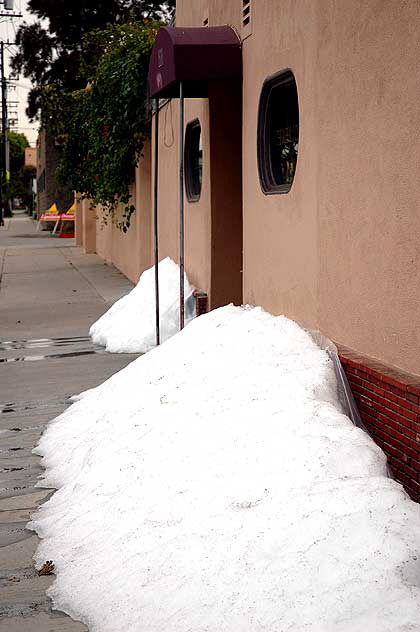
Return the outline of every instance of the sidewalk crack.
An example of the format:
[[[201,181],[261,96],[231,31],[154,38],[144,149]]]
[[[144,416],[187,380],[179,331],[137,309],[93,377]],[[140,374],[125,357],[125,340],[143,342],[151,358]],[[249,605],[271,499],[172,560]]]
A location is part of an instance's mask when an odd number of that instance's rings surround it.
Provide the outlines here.
[[[72,262],[70,258],[66,256],[64,248],[58,248],[58,249],[66,261],[72,268],[78,272],[81,277],[85,280],[94,291],[101,300],[106,304],[107,304],[107,300],[105,298],[98,290],[88,277],[88,276],[81,272],[81,270]]]
[[[0,258],[0,289],[1,291],[1,286],[3,275],[3,273],[7,248],[4,248],[3,252]]]

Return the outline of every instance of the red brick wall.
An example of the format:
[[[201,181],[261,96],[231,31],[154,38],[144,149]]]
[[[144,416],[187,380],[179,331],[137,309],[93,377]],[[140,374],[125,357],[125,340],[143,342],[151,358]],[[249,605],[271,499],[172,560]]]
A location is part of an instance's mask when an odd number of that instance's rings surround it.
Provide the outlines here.
[[[407,492],[413,500],[420,501],[420,378],[389,368],[376,361],[362,356],[347,349],[339,348],[339,356],[364,423],[374,439],[387,455],[389,464],[395,479],[403,484]]]

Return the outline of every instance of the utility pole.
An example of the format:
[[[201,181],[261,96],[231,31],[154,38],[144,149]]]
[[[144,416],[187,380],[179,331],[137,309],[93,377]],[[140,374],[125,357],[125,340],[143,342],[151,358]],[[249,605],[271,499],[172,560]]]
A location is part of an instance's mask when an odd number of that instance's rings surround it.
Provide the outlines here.
[[[8,132],[7,113],[7,84],[5,76],[4,55],[4,42],[1,42],[1,85],[2,119],[2,145],[1,149],[2,161],[2,176],[3,186],[6,181],[7,161],[7,136]]]
[[[5,66],[4,47],[15,45],[15,42],[5,41],[0,41],[0,71],[1,97],[1,133],[0,156],[1,161],[0,182],[0,226],[4,226],[5,207],[4,190],[7,180],[7,172],[10,171],[10,156],[9,131],[8,108],[7,94],[8,88],[8,81],[5,75]],[[19,102],[11,102],[12,106],[17,104]],[[0,12],[0,17],[3,15]]]
[[[7,82],[5,76],[4,47],[5,42],[0,40],[0,70],[1,92],[1,105],[2,109],[1,116],[1,150],[0,154],[2,162],[2,166],[0,176],[0,226],[4,226],[4,187],[6,183],[6,175],[9,158],[8,149],[9,151],[8,132],[7,103]],[[0,0],[0,4],[4,6],[0,10],[0,21],[3,22],[2,18],[13,20],[13,18],[23,18],[21,11],[15,11],[14,7],[15,3],[14,0]],[[7,45],[11,45],[11,42],[6,42]]]
[[[0,226],[4,226],[4,187],[6,183],[7,175],[7,170],[9,159],[8,153],[9,145],[8,139],[7,92],[7,81],[5,76],[4,41],[0,41],[0,72],[1,94],[1,143],[0,154],[1,158],[0,187]]]
[[[1,220],[4,224],[4,187],[6,183],[7,163],[7,145],[8,141],[7,108],[7,84],[5,76],[4,51],[4,42],[0,41],[1,89],[1,154],[2,165],[1,174],[1,188],[0,192]]]
[[[0,226],[4,226],[3,209],[3,186],[6,180],[6,147],[5,136],[7,132],[6,127],[7,114],[6,111],[7,104],[4,59],[4,42],[0,41],[0,62],[1,84],[1,99],[2,105],[1,128],[1,152],[2,166],[0,178]]]

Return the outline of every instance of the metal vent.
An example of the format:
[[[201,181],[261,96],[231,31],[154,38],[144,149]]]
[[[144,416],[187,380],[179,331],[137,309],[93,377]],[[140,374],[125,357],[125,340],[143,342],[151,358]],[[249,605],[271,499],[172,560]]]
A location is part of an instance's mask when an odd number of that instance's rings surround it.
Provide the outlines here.
[[[243,27],[247,27],[251,22],[251,0],[243,0],[242,3],[242,25]]]
[[[199,292],[197,290],[194,294],[196,305],[196,316],[199,316],[204,314],[208,312],[208,297],[207,293],[203,292]]]

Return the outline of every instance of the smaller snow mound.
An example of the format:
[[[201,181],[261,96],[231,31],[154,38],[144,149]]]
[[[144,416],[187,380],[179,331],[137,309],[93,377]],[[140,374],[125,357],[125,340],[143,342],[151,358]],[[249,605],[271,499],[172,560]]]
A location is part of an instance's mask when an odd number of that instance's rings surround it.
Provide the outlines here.
[[[155,287],[154,266],[144,271],[134,289],[119,300],[91,326],[89,333],[94,344],[105,346],[107,351],[115,353],[145,353],[155,347]],[[179,266],[168,257],[159,262],[160,336],[162,343],[179,331],[179,281],[180,273]],[[185,325],[195,316],[193,306],[193,289],[185,274]]]

